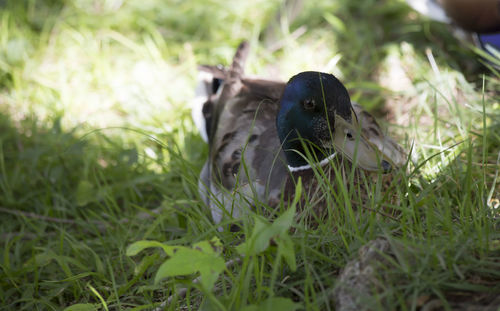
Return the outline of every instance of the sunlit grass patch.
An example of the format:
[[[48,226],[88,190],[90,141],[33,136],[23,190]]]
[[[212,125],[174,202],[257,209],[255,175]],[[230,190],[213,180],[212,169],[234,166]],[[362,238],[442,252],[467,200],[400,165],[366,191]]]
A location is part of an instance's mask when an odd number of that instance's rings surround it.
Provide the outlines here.
[[[145,36],[142,43],[138,44],[119,33],[109,30],[97,32],[74,30],[62,23],[54,27],[49,43],[40,54],[25,61],[23,69],[13,82],[17,87],[4,99],[20,116],[34,113],[42,119],[59,114],[63,114],[63,125],[68,128],[84,123],[95,128],[124,125],[135,125],[143,123],[151,123],[151,120],[171,122],[176,119],[182,99],[192,97],[191,82],[187,79],[194,64],[193,60],[182,66],[171,65],[164,61],[159,47],[150,36]],[[113,57],[119,54],[123,57]]]

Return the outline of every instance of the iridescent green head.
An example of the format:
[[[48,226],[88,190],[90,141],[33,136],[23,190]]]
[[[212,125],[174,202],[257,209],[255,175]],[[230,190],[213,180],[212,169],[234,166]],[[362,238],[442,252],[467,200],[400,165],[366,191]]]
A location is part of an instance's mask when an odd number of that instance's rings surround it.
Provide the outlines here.
[[[291,78],[286,86],[280,102],[280,109],[276,121],[277,130],[289,167],[300,167],[309,164],[303,155],[305,154],[304,141],[308,145],[309,150],[320,161],[337,152],[341,153],[353,161],[356,153],[356,161],[360,167],[370,170],[375,170],[381,167],[384,171],[389,170],[391,166],[387,161],[381,160],[382,154],[360,134],[358,122],[352,107],[349,95],[343,84],[334,76],[330,74],[317,72],[302,72]]]

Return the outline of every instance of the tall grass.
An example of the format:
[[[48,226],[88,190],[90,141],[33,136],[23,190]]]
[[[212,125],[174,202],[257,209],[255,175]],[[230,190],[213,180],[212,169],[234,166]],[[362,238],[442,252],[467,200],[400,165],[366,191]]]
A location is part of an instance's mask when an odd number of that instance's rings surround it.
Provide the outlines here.
[[[272,306],[276,309],[334,310],[332,295],[340,271],[365,243],[381,235],[390,241],[394,253],[390,267],[379,271],[383,289],[362,299],[375,308],[418,309],[427,300],[438,299],[446,307],[461,299],[484,304],[500,294],[499,189],[498,182],[500,133],[499,72],[480,66],[481,58],[453,38],[445,26],[426,21],[407,8],[403,1],[306,1],[296,18],[283,13],[285,5],[275,0],[241,3],[190,1],[155,1],[77,0],[47,1],[4,1],[0,5],[0,210],[1,214],[0,304],[3,309],[24,310],[41,309],[58,310],[75,305],[85,310],[151,309],[170,299],[164,309],[256,309]],[[189,117],[198,63],[227,64],[241,38],[253,43],[247,72],[284,80],[302,70],[321,70],[335,73],[347,85],[353,99],[370,109],[413,156],[408,170],[397,173],[385,193],[380,181],[363,180],[373,194],[363,208],[354,208],[359,199],[358,188],[329,184],[323,171],[317,170],[318,192],[301,194],[307,202],[292,220],[287,218],[281,232],[257,210],[240,219],[228,220],[242,226],[242,233],[220,232],[198,195],[197,178],[208,151]],[[139,240],[159,241],[171,247],[188,247],[216,237],[222,242],[219,255],[228,264],[209,292],[201,285],[196,273],[153,281],[162,263],[172,258],[162,251],[147,249],[136,255],[127,254],[127,247]],[[249,256],[242,256],[238,244],[253,241],[256,226],[269,233],[269,239]],[[319,199],[329,203],[318,224],[309,225],[318,216],[313,213]],[[283,203],[273,216],[273,220],[287,212],[288,205]]]

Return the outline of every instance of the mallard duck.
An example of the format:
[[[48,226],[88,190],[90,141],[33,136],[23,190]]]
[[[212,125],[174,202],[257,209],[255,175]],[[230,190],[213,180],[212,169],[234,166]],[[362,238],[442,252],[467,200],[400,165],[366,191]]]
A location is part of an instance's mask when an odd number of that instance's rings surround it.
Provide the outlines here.
[[[286,82],[247,77],[243,74],[249,46],[245,41],[238,48],[230,68],[200,65],[201,82],[197,90],[198,95],[193,113],[193,117],[202,137],[209,144],[209,155],[200,175],[199,191],[204,201],[210,208],[215,223],[220,223],[226,213],[238,218],[248,206],[252,207],[257,201],[274,206],[285,196],[291,195],[294,183],[300,175],[304,187],[314,187],[312,170],[316,165],[328,169],[335,165],[349,170],[354,165],[358,171],[381,171],[385,173],[395,169],[405,163],[406,155],[400,146],[384,134],[374,118],[355,103],[351,102],[348,92],[342,83],[332,74],[311,71],[301,72]]]

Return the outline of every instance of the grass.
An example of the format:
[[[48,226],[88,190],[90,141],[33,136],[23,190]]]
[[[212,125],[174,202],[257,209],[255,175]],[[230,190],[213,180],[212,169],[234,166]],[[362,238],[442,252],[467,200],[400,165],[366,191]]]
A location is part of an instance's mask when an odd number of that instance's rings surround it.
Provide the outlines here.
[[[446,309],[458,301],[483,303],[500,294],[500,216],[498,179],[500,140],[499,73],[481,66],[481,59],[470,49],[455,40],[445,26],[425,20],[407,8],[403,1],[308,1],[294,20],[279,12],[285,6],[276,0],[241,3],[190,1],[140,1],[94,0],[12,1],[0,1],[0,211],[1,215],[0,304],[5,310],[57,310],[72,306],[81,310],[150,309],[171,297],[166,309],[251,310],[268,304],[279,310],[291,310],[295,304],[306,310],[334,310],[333,292],[339,272],[366,242],[383,235],[394,245],[393,266],[380,270],[383,288],[365,300],[373,309],[418,309],[426,300],[439,299]],[[373,183],[374,196],[367,209],[353,210],[348,203],[357,196],[354,190],[339,196],[328,191],[329,213],[316,229],[304,225],[315,198],[293,219],[283,219],[286,230],[279,230],[256,213],[243,220],[244,235],[219,231],[197,195],[197,177],[208,152],[189,117],[198,63],[228,64],[237,43],[244,38],[253,44],[248,67],[249,73],[285,79],[303,70],[333,71],[347,85],[352,97],[376,114],[405,148],[413,151],[414,162],[407,173],[400,172],[391,188],[398,198],[397,205]],[[192,245],[215,238],[221,242],[214,253],[205,249],[205,257],[232,263],[216,280],[213,292],[195,280],[198,270],[153,282],[160,265],[174,257],[153,248],[128,257],[127,247],[140,240],[159,241],[188,253]],[[256,225],[275,239],[257,244]],[[237,244],[254,242],[250,257]],[[187,287],[185,297],[172,295]],[[322,189],[330,190],[331,184],[321,183]]]

